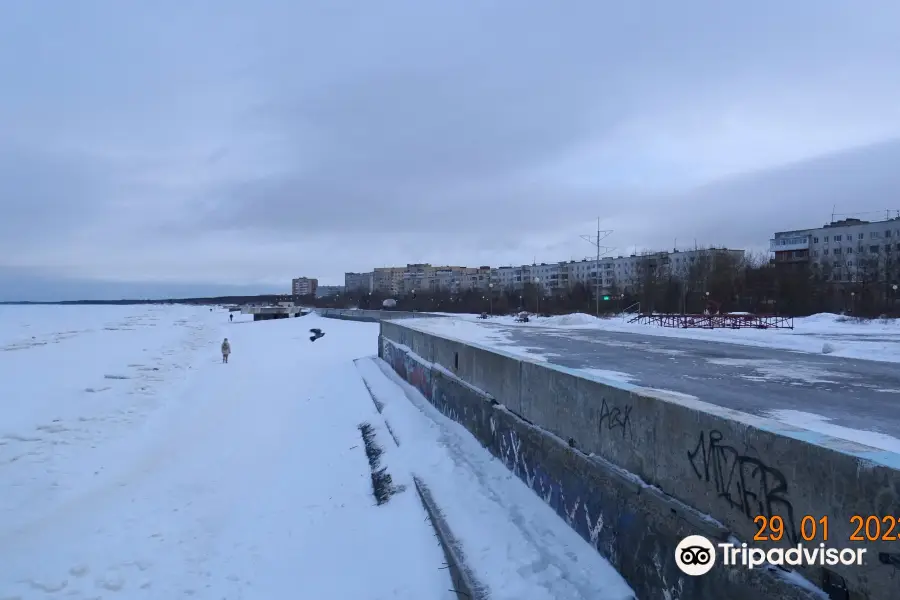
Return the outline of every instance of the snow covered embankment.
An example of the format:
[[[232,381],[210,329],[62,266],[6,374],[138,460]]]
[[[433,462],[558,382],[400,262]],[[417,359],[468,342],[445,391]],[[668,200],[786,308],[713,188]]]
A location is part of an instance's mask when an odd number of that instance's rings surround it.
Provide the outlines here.
[[[572,599],[622,600],[634,597],[634,593],[618,572],[571,528],[544,502],[495,458],[462,426],[448,419],[409,386],[394,380],[390,367],[379,359],[357,361],[357,365],[373,395],[382,404],[385,421],[400,443],[388,462],[394,474],[404,470],[426,483],[465,555],[467,565],[492,599],[567,600]]]

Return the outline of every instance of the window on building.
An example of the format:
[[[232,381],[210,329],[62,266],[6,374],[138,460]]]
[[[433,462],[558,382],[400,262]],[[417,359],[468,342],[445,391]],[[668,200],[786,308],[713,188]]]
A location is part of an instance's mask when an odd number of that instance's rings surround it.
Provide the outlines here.
[[[870,233],[870,237],[873,239],[880,237],[879,232],[874,231]]]
[[[846,266],[848,267],[852,267],[853,265],[853,261],[847,261]]]
[[[827,248],[823,249],[823,254],[824,256],[828,256],[829,252],[829,250],[830,249]]]
[[[833,266],[836,267],[840,267],[841,265],[841,261],[836,260],[834,261],[833,262]]]
[[[817,237],[813,237],[812,239],[813,243],[819,243],[819,238]]]
[[[842,241],[842,235],[834,235],[834,241],[837,242]]]
[[[884,233],[884,237],[891,237],[892,233],[891,230],[886,230]]]
[[[879,246],[877,245],[873,245],[869,247],[869,252],[873,254],[878,254],[879,252]]]
[[[837,247],[833,249],[833,254],[835,255],[839,255],[842,253],[842,249],[839,247]]]
[[[813,250],[815,251],[812,251],[812,256],[814,257],[818,257],[819,253],[817,250]]]
[[[824,243],[828,243],[829,241],[829,236],[824,236],[823,239]]]
[[[846,254],[852,254],[853,252],[853,248],[851,247],[847,247],[846,250]]]

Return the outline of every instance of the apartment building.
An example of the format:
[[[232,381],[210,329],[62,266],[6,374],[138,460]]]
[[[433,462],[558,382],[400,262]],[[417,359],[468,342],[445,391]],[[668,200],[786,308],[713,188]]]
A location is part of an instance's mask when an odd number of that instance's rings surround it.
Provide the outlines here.
[[[897,279],[900,262],[900,216],[875,222],[852,218],[834,221],[819,228],[779,232],[775,233],[769,243],[776,265],[782,268],[795,268],[801,266],[812,266],[832,281],[846,283],[865,281],[893,281]]]
[[[493,270],[488,265],[474,268],[457,266],[436,266],[426,263],[415,263],[400,267],[384,267],[373,269],[373,289],[388,295],[404,295],[421,291],[425,292],[445,289],[456,292],[468,289],[489,289]]]
[[[399,294],[402,283],[404,267],[380,267],[373,270],[373,291],[388,295],[395,295]]]
[[[322,286],[317,286],[316,297],[321,298],[331,296],[335,296],[344,293],[344,286],[340,286],[328,285],[330,286],[320,285]]]
[[[494,283],[493,270],[490,266],[480,266],[475,268],[466,268],[464,273],[463,288],[476,290],[487,291],[491,289],[491,284]]]
[[[344,289],[349,293],[361,290],[367,293],[371,293],[374,289],[374,272],[360,273],[346,272],[345,275]]]
[[[409,265],[402,269],[399,281],[399,285],[394,293],[405,295],[417,292],[429,291],[432,287],[430,282],[434,279],[435,268],[431,265],[427,263],[414,263]]]
[[[491,280],[498,289],[523,289],[526,283],[530,283],[540,288],[546,295],[562,289],[569,288],[573,262],[544,263],[528,265],[500,267],[492,270],[493,274]]]
[[[542,271],[535,271],[542,282],[547,284],[548,292],[556,288],[564,288],[580,283],[593,289],[599,284],[602,293],[619,292],[626,292],[640,285],[644,277],[672,277],[678,279],[686,278],[694,267],[714,256],[728,256],[735,260],[743,259],[744,251],[724,248],[712,248],[681,251],[677,250],[646,253],[596,259],[588,259],[559,264],[559,280],[554,278],[555,270],[546,268]]]
[[[291,288],[293,297],[294,296],[315,295],[318,287],[318,281],[314,278],[301,277],[292,279],[292,283]]]
[[[465,284],[466,268],[458,266],[440,266],[434,268],[432,275],[429,281],[429,290],[434,291],[440,289],[448,290],[452,293],[457,293],[462,289]]]
[[[388,295],[404,295],[421,291],[449,290],[452,294],[467,290],[498,291],[509,289],[520,290],[529,282],[537,286],[548,295],[568,289],[577,282],[593,288],[599,284],[603,293],[627,291],[640,283],[650,270],[658,276],[686,277],[693,265],[712,254],[726,254],[738,259],[743,257],[745,251],[721,248],[684,251],[660,252],[613,257],[603,257],[599,260],[567,261],[516,266],[489,267],[433,266],[427,263],[408,264],[404,267],[377,267],[372,274],[372,289]],[[350,280],[345,278],[347,289],[351,289]]]

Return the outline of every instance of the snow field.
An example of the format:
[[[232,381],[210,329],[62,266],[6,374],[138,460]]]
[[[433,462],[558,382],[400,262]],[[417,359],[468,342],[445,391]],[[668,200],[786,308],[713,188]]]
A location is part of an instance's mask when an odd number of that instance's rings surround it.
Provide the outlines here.
[[[445,417],[414,388],[401,379],[381,359],[362,359],[356,364],[374,396],[383,406],[384,421],[400,442],[392,448],[386,462],[392,474],[408,472],[425,482],[465,555],[466,563],[492,600],[519,599],[526,598],[530,600],[619,599],[633,598],[633,591],[611,565],[560,518],[549,506],[485,449],[464,427]]]
[[[0,515],[15,514],[19,522],[27,520],[29,513],[39,515],[64,498],[86,478],[95,477],[104,470],[104,445],[120,439],[169,401],[173,389],[185,383],[198,355],[218,337],[221,314],[212,319],[209,312],[181,307],[71,307],[28,306],[3,308],[0,312],[0,397],[5,401],[0,414],[0,465],[4,490],[0,497]],[[0,532],[5,528],[6,520],[0,516]]]
[[[149,599],[187,597],[217,600],[299,597],[439,600],[451,597],[444,557],[414,491],[401,492],[383,506],[375,506],[369,468],[358,426],[367,419],[376,425],[378,415],[352,360],[373,353],[378,325],[306,317],[279,321],[228,323],[227,312],[179,307],[130,307],[113,318],[134,323],[154,321],[155,342],[148,341],[148,328],[109,331],[21,350],[13,369],[2,354],[4,398],[16,391],[16,401],[4,404],[0,425],[5,434],[0,474],[4,489],[0,514],[0,599],[33,600],[55,598]],[[27,438],[34,423],[63,423],[68,429],[33,451]],[[134,378],[114,381],[102,394],[83,391],[110,371]],[[233,343],[230,364],[222,365],[217,346],[226,335]],[[388,439],[377,429],[378,442],[387,450],[383,463],[393,472]],[[308,330],[317,326],[328,332],[325,338],[309,343]],[[55,489],[51,501],[38,501],[44,492]],[[24,310],[15,319],[40,319]],[[4,323],[14,320],[9,311],[3,312]],[[131,364],[160,369],[144,372]],[[403,471],[393,477],[403,483]]]

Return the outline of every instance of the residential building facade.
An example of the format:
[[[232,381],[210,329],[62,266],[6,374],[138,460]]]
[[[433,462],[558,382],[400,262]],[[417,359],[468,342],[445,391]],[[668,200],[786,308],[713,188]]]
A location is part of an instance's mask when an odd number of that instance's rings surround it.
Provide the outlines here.
[[[292,280],[292,285],[291,287],[293,296],[315,295],[318,287],[318,282],[316,278],[300,277]]]
[[[346,271],[345,276],[344,288],[347,293],[351,293],[359,291],[363,291],[365,293],[371,293],[374,289],[374,272],[361,273],[347,272]]]
[[[386,295],[398,295],[402,287],[403,275],[405,269],[402,267],[380,267],[373,270],[373,290]]]
[[[652,252],[614,257],[602,257],[598,260],[589,259],[552,264],[533,265],[522,269],[523,280],[535,282],[548,294],[570,288],[578,282],[593,290],[599,286],[602,294],[628,292],[639,286],[648,278],[671,277],[677,279],[686,279],[694,267],[700,267],[702,262],[716,256],[727,256],[736,262],[744,258],[744,251],[724,248],[711,248],[682,251]],[[518,280],[517,275],[506,278]]]
[[[819,228],[792,231],[776,232],[770,242],[770,250],[774,253],[775,265],[786,269],[812,266],[823,278],[837,283],[896,282],[900,268],[900,217],[872,222],[853,218],[834,221]]]
[[[317,287],[316,297],[320,298],[325,297],[338,295],[344,293],[344,286],[338,286],[330,285],[328,286],[322,285]]]
[[[614,257],[603,257],[599,260],[568,261],[516,266],[488,267],[436,266],[426,263],[408,264],[404,267],[382,267],[374,269],[372,276],[372,290],[387,295],[403,296],[414,293],[442,290],[459,293],[469,290],[496,293],[506,290],[522,290],[528,282],[547,295],[563,292],[579,282],[593,290],[599,285],[602,293],[624,293],[638,286],[650,276],[686,278],[695,266],[715,255],[726,255],[736,260],[743,259],[744,251],[724,248],[713,248],[684,251],[657,252]],[[350,291],[353,280],[348,272],[345,287]]]

